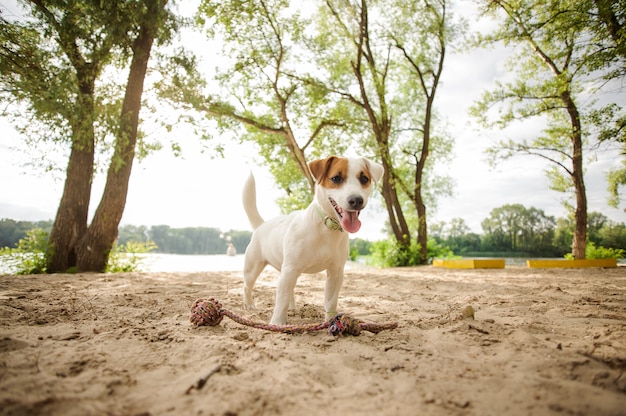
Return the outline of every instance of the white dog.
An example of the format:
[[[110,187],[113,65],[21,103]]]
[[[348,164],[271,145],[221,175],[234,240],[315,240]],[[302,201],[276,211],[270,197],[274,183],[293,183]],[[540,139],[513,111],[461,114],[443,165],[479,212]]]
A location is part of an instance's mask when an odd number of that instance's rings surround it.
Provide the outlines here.
[[[360,228],[359,213],[366,205],[373,186],[383,176],[384,167],[365,158],[342,158],[333,156],[322,160],[315,160],[309,163],[310,170],[316,181],[315,199],[307,208],[266,222],[258,213],[254,178],[251,174],[244,187],[243,205],[254,232],[245,254],[244,279],[244,306],[248,309],[255,309],[252,293],[256,279],[268,263],[280,271],[274,311],[270,324],[285,325],[289,308],[295,308],[294,291],[297,280],[301,273],[316,273],[327,270],[325,290],[325,309],[327,320],[335,316],[339,293],[343,280],[344,267],[349,255],[349,244],[348,233],[356,233]]]

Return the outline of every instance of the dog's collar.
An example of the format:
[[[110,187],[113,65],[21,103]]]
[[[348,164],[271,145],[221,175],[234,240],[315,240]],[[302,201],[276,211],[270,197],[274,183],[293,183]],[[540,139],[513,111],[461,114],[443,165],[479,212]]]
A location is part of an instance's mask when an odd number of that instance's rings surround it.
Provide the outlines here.
[[[338,231],[343,232],[343,228],[337,219],[326,214],[319,205],[316,205],[318,213],[323,220],[323,224],[330,229],[334,231]]]

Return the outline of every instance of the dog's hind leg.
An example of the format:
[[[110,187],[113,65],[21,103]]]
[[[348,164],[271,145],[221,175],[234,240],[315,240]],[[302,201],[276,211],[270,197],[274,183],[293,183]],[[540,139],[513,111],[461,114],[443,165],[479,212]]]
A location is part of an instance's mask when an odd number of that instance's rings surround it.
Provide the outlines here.
[[[243,296],[244,308],[247,310],[255,310],[255,305],[253,297],[253,288],[258,277],[268,263],[262,262],[254,262],[250,261],[246,258],[244,269],[244,291]]]

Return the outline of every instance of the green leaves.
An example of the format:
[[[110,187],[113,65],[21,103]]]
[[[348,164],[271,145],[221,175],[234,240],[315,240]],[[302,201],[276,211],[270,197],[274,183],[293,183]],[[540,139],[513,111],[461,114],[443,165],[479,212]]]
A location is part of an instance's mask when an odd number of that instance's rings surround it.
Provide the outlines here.
[[[0,249],[0,256],[5,269],[2,273],[23,275],[30,274],[40,274],[46,272],[46,266],[45,255],[48,248],[48,233],[39,228],[27,231],[26,236],[18,242],[15,248],[4,247]]]
[[[222,39],[224,64],[217,67],[215,78],[217,85],[210,96],[200,92],[182,99],[209,117],[217,120],[224,129],[237,130],[241,139],[255,142],[259,149],[260,161],[268,166],[286,195],[281,201],[282,210],[289,211],[307,204],[312,195],[313,181],[305,162],[326,153],[342,153],[345,148],[344,134],[349,128],[345,120],[346,107],[331,98],[329,90],[309,74],[316,69],[309,63],[317,61],[310,51],[311,40],[306,34],[310,24],[300,11],[308,5],[290,5],[289,1],[273,0],[257,0],[248,2],[232,1],[219,3],[203,1],[196,16],[196,23],[202,25],[209,37]]]

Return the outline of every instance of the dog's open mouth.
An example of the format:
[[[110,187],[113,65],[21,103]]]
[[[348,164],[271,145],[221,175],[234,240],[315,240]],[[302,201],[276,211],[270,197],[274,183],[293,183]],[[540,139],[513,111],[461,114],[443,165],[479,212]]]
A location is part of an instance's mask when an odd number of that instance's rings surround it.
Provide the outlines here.
[[[350,233],[356,233],[360,229],[361,225],[359,218],[360,211],[352,211],[346,210],[341,207],[330,197],[329,200],[336,212],[339,218],[342,228],[346,231]]]

